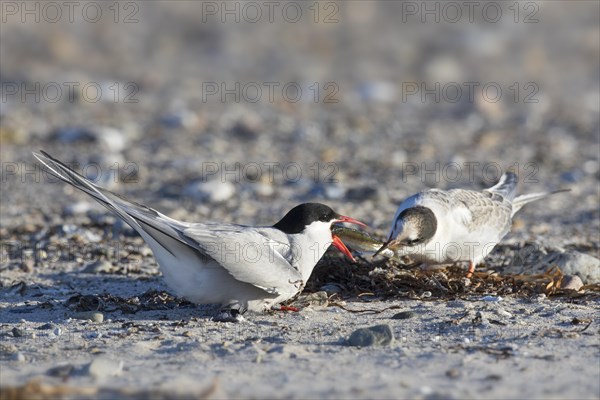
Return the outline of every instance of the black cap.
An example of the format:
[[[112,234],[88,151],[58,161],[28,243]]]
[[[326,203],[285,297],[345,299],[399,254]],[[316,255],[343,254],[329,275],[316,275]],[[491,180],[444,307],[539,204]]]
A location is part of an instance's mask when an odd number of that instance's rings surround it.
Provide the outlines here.
[[[340,215],[336,213],[329,207],[323,204],[317,203],[304,203],[295,207],[291,210],[279,221],[273,227],[278,229],[287,234],[295,234],[303,232],[306,227],[307,226],[316,221],[329,222],[340,217]]]

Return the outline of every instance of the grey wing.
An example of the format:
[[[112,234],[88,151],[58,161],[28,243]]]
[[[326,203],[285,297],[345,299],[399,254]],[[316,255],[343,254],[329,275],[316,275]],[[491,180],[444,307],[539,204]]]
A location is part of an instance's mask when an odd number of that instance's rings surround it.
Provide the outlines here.
[[[463,208],[469,211],[470,219],[464,223],[469,232],[471,232],[487,230],[492,227],[497,231],[503,234],[510,230],[512,206],[510,201],[506,200],[503,196],[487,191],[480,192],[460,189],[450,190],[456,208]]]
[[[269,228],[254,228],[236,225],[216,225],[211,228],[206,224],[194,224],[183,231],[184,236],[193,242],[200,251],[214,260],[237,280],[251,284],[270,293],[279,293],[292,285],[303,281],[300,272],[287,260],[292,258],[292,249],[284,234]],[[281,236],[274,239],[273,236]]]
[[[438,218],[442,218],[462,226],[468,227],[472,222],[472,212],[465,204],[457,199],[453,190],[447,191],[435,189],[432,189],[420,194],[420,204],[428,207],[432,209]]]

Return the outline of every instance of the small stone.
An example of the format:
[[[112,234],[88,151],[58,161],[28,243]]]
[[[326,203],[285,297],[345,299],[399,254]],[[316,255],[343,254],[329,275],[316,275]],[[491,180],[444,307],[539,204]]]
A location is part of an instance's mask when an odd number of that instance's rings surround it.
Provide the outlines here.
[[[491,302],[499,302],[503,300],[504,299],[500,296],[485,296],[481,298],[482,301]]]
[[[338,184],[330,183],[329,184],[317,182],[310,189],[308,196],[311,197],[323,197],[330,200],[339,200],[343,198],[346,193],[346,189]]]
[[[93,311],[86,311],[84,312],[79,312],[74,314],[73,317],[77,319],[84,320],[89,320],[94,322],[101,323],[104,321],[104,316],[101,312]]]
[[[333,283],[329,283],[324,285],[320,288],[320,290],[325,292],[328,294],[333,294],[340,293],[343,291],[342,287],[337,284]]]
[[[74,370],[74,366],[71,364],[66,364],[50,368],[46,373],[48,376],[60,378],[65,378],[71,375],[71,374]]]
[[[402,311],[392,316],[392,319],[398,319],[402,320],[411,318],[415,316],[415,313],[412,311]]]
[[[534,301],[541,302],[546,300],[547,298],[546,294],[542,293],[539,293],[534,299]]]
[[[123,369],[123,361],[116,361],[106,358],[102,357],[98,357],[88,364],[86,371],[88,375],[95,377],[97,379],[103,379],[108,377],[117,375],[121,373]]]
[[[600,283],[600,261],[599,259],[587,254],[574,251],[569,251],[562,253],[554,253],[549,255],[537,265],[532,268],[536,270],[546,270],[554,266],[558,266],[563,274],[568,275],[575,275],[579,276],[584,284],[591,284]]]
[[[71,216],[79,214],[84,214],[91,210],[92,209],[91,204],[90,202],[82,201],[79,202],[71,203],[67,205],[63,208],[63,214],[67,216]]]
[[[346,343],[350,346],[365,347],[375,345],[389,345],[394,340],[394,336],[391,327],[387,325],[378,325],[371,327],[358,329],[352,333]]]
[[[216,179],[204,182],[195,182],[190,184],[183,190],[183,195],[201,201],[207,201],[215,203],[223,202],[234,196],[236,190],[234,184],[228,181]]]
[[[459,378],[462,375],[460,370],[456,368],[453,368],[446,371],[446,376],[453,379]]]
[[[169,128],[183,128],[190,129],[194,127],[199,123],[199,119],[197,115],[193,112],[185,108],[181,108],[173,112],[161,116],[160,121],[163,125]]]
[[[347,190],[345,196],[347,200],[354,201],[362,201],[373,198],[377,197],[378,191],[376,187],[364,186],[365,187],[351,188]]]
[[[29,273],[33,271],[34,269],[34,264],[35,266],[34,260],[30,259],[25,259],[20,265],[20,269],[24,272]]]
[[[105,260],[96,260],[85,265],[81,271],[83,273],[108,273],[112,272],[113,268],[112,264]]]
[[[507,311],[502,308],[499,308],[495,310],[495,312],[498,316],[502,317],[511,318],[513,315],[509,312]]]
[[[20,363],[25,362],[26,359],[22,352],[17,352],[12,355],[12,359],[15,361],[20,362]]]
[[[579,276],[575,275],[567,275],[563,277],[561,284],[561,289],[565,290],[569,290],[578,291],[584,286],[583,282]]]
[[[25,332],[20,328],[15,327],[12,329],[12,333],[14,337],[23,337],[25,334]]]
[[[393,82],[387,81],[367,81],[362,83],[358,86],[357,91],[361,99],[367,102],[391,102],[395,100],[397,95],[397,90]]]
[[[42,330],[51,330],[55,328],[55,327],[56,326],[51,323],[47,323],[42,325],[35,329]]]

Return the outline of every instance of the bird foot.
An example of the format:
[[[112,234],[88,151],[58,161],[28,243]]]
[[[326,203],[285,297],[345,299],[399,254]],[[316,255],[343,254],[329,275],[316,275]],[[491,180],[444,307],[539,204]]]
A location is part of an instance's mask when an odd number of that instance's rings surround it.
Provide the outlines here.
[[[274,310],[279,311],[284,311],[299,312],[300,310],[299,308],[291,306],[279,305],[281,306],[277,309]]]
[[[474,266],[473,262],[469,262],[469,267],[468,271],[466,275],[466,278],[471,279],[473,275],[475,268],[475,264]]]

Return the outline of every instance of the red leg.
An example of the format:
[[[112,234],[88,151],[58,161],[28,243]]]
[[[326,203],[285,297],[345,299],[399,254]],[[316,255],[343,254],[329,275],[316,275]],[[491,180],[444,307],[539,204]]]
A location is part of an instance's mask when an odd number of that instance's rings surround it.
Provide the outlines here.
[[[279,311],[284,311],[299,312],[300,310],[296,307],[291,306],[287,306],[281,305],[279,309]]]
[[[475,266],[472,261],[469,261],[469,266],[468,271],[466,275],[466,277],[470,279],[473,275],[475,268]]]

